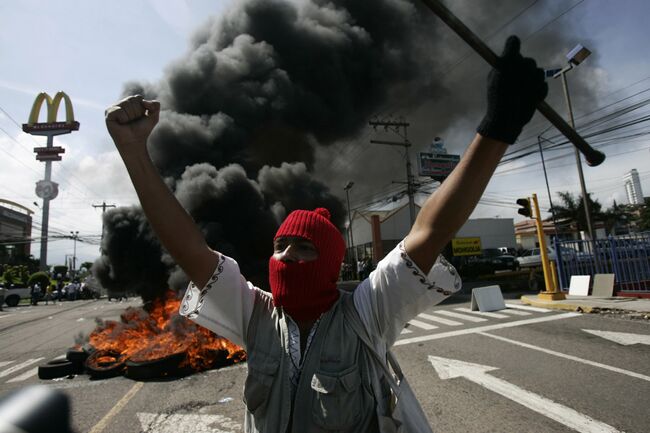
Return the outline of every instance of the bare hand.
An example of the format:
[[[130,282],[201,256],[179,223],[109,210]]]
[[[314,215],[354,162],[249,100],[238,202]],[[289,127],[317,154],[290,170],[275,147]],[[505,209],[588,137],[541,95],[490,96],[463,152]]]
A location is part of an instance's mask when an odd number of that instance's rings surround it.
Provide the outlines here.
[[[145,148],[146,142],[151,132],[159,120],[160,108],[160,103],[157,101],[145,101],[141,95],[130,96],[116,103],[105,110],[105,119],[108,131],[114,141],[120,152],[128,151],[130,152]]]

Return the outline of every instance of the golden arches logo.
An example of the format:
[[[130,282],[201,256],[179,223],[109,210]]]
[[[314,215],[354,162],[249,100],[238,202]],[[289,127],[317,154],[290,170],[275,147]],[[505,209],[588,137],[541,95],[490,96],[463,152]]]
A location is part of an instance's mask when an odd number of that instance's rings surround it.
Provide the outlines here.
[[[71,101],[66,93],[59,91],[52,99],[45,91],[38,94],[33,104],[28,121],[23,127],[24,132],[36,135],[55,135],[66,134],[79,129],[80,123],[74,120],[74,114]],[[57,122],[57,115],[62,101],[65,102],[66,121]],[[39,122],[39,115],[44,102],[47,108],[47,117],[45,122]]]
[[[74,124],[74,114],[72,104],[70,98],[66,93],[59,91],[52,99],[46,92],[41,92],[36,98],[32,107],[29,118],[28,123],[31,126],[38,122],[41,109],[44,101],[46,102],[47,110],[47,123],[57,123],[57,115],[61,101],[64,100],[66,108],[66,124]]]

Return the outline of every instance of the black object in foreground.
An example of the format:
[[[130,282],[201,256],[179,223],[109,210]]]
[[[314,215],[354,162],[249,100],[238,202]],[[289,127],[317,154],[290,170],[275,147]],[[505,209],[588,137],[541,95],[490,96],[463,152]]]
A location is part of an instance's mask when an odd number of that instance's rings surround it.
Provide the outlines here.
[[[5,396],[0,399],[0,433],[73,433],[70,424],[70,407],[68,397],[60,391],[50,389],[43,386],[32,386],[15,391]]]

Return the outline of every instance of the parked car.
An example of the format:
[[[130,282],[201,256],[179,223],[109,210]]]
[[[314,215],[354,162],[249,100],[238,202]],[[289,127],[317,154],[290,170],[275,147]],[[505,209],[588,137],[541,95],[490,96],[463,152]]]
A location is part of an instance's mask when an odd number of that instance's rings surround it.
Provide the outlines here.
[[[517,259],[521,267],[537,267],[542,266],[541,251],[539,247],[525,252],[519,257]],[[577,254],[576,251],[570,248],[562,247],[562,260],[572,260],[577,258]],[[557,260],[557,255],[555,249],[552,247],[547,247],[548,260]]]
[[[9,284],[4,288],[6,288],[5,301],[6,305],[10,307],[14,307],[18,305],[21,299],[32,299],[31,291],[30,287],[28,287],[16,284]]]
[[[496,271],[509,270],[514,271],[519,269],[519,265],[515,257],[509,254],[504,254],[497,248],[491,249],[484,249],[481,256],[469,257],[461,262],[459,270],[462,276],[469,277],[473,277],[481,275],[492,274]]]

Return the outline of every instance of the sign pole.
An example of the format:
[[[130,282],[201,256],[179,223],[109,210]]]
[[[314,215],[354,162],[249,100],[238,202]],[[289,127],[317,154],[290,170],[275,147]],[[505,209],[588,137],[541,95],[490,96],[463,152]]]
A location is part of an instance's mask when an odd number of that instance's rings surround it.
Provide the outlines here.
[[[39,268],[43,271],[47,270],[47,247],[48,241],[49,219],[49,213],[50,197],[46,196],[43,196],[42,214],[41,233],[40,259],[39,264]],[[51,182],[52,161],[45,161],[45,182]],[[47,148],[53,148],[53,135],[47,135]]]
[[[62,147],[53,147],[53,140],[55,135],[67,134],[79,129],[79,122],[75,121],[72,104],[68,95],[63,92],[57,92],[53,99],[47,93],[43,92],[36,96],[27,124],[23,124],[23,131],[32,135],[47,136],[47,146],[34,148],[37,160],[45,163],[45,173],[44,180],[38,181],[36,185],[36,195],[43,200],[42,212],[41,239],[39,267],[43,271],[47,270],[47,250],[49,223],[49,202],[58,196],[58,184],[51,181],[52,167],[52,161],[60,161],[62,158],[60,154],[66,152]],[[65,102],[66,122],[57,121],[58,110],[61,102]],[[46,122],[39,122],[39,115],[44,102],[48,111]]]

